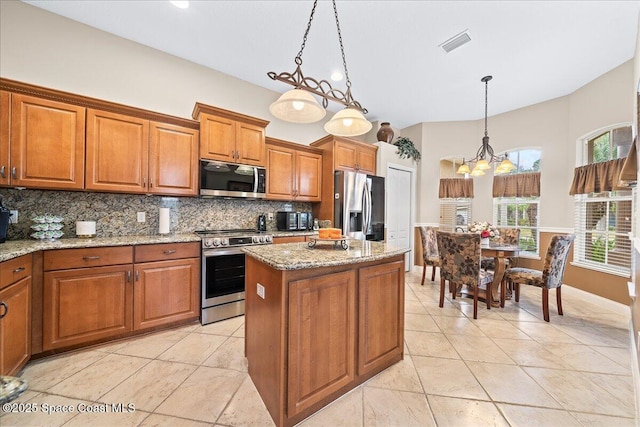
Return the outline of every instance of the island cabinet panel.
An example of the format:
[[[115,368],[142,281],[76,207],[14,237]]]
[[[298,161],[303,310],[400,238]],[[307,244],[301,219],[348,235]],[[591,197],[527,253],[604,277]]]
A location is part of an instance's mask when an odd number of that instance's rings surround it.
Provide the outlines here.
[[[188,319],[196,319],[199,315],[199,275],[200,261],[198,257],[190,259],[184,259],[143,263],[135,265],[134,302],[134,330],[145,329]]]
[[[11,97],[10,164],[5,173],[10,185],[33,188],[77,190],[84,188],[85,126],[85,107],[13,93]],[[0,177],[2,171],[0,166]]]
[[[359,309],[358,327],[359,331],[358,352],[358,375],[365,376],[373,372],[378,373],[381,366],[388,366],[389,361],[396,359],[402,355],[403,349],[404,313],[404,262],[395,262],[360,269],[358,288],[359,292]]]
[[[43,351],[94,341],[99,339],[118,335],[131,331],[133,323],[133,285],[131,275],[132,264],[45,272],[44,279]]]
[[[120,192],[147,193],[149,121],[135,117],[103,111],[89,109],[87,115],[87,134],[86,138],[87,160],[87,166],[86,189],[91,190]]]
[[[27,363],[31,355],[31,288],[32,284],[31,275],[18,281],[0,291],[0,332],[0,375],[15,375]]]
[[[288,337],[288,389],[287,416],[292,417],[316,404],[355,380],[355,339],[356,299],[355,294],[356,274],[353,270],[325,275],[313,278],[289,282]]]

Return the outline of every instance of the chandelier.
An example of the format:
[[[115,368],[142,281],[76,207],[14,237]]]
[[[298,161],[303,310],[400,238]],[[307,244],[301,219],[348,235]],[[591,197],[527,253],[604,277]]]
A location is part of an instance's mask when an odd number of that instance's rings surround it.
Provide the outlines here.
[[[346,91],[334,89],[328,81],[304,76],[301,68],[302,64],[302,56],[317,4],[317,0],[314,0],[313,6],[299,52],[295,58],[296,68],[293,73],[283,72],[279,74],[272,72],[266,73],[270,78],[294,86],[292,90],[286,92],[270,105],[269,110],[274,116],[282,120],[295,123],[312,123],[321,120],[325,115],[329,100],[342,104],[346,107],[334,115],[324,126],[325,131],[336,136],[355,136],[367,133],[373,126],[364,116],[368,111],[351,95],[351,83],[348,72],[335,0],[332,0],[346,83]],[[322,107],[316,100],[311,94],[319,96],[322,100]]]
[[[466,162],[463,157],[463,162],[457,171],[457,174],[469,174],[472,176],[480,176],[485,174],[484,171],[492,168],[492,164],[498,164],[495,170],[496,175],[510,172],[516,168],[506,154],[502,157],[495,155],[493,149],[489,143],[489,138],[487,128],[488,87],[488,83],[492,78],[492,76],[484,76],[481,80],[485,85],[485,99],[484,136],[482,139],[482,144],[474,157]],[[471,171],[469,164],[476,164]]]

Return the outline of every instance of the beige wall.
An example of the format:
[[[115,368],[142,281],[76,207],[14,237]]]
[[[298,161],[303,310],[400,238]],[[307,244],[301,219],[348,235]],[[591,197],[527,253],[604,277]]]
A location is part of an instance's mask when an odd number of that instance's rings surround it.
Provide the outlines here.
[[[292,124],[278,120],[269,113],[268,106],[278,98],[279,94],[222,73],[101,31],[18,1],[2,0],[0,4],[0,76],[6,78],[120,103],[189,119],[196,101],[271,121],[265,133],[270,136],[306,144],[326,135],[322,124]],[[290,88],[283,83],[282,91]]]

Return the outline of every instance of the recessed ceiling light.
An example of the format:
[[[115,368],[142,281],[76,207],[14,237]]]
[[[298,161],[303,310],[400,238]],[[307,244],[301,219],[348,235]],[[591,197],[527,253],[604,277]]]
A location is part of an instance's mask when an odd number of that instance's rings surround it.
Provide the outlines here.
[[[331,74],[331,80],[336,81],[340,81],[344,78],[343,74],[339,71],[336,71]]]
[[[471,41],[471,38],[467,30],[466,30],[456,35],[439,45],[446,53],[448,53],[454,50]]]
[[[169,2],[180,9],[185,9],[189,7],[189,1],[185,0],[173,0]]]

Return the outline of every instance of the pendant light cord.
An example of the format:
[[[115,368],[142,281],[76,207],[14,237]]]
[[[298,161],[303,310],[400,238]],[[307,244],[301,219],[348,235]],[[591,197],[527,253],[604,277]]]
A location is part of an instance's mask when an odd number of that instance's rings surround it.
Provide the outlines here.
[[[345,70],[346,87],[349,88],[351,87],[351,83],[348,72],[342,39],[341,32],[338,15],[336,4],[335,0],[332,0],[337,29],[338,36],[340,47],[343,62],[344,72]]]
[[[311,12],[307,27],[303,37],[303,39],[300,50],[299,51],[295,58],[295,61],[297,65],[301,65],[302,63],[302,56],[304,48],[305,48],[307,39],[311,26],[315,11],[317,4],[317,0],[314,0],[314,3]],[[335,1],[334,3],[334,8],[335,6]],[[343,56],[344,58],[344,53]]]
[[[488,105],[488,83],[489,79],[488,78],[485,82],[485,130],[484,135],[485,137],[488,136],[487,125]]]

